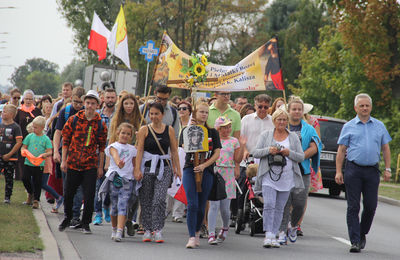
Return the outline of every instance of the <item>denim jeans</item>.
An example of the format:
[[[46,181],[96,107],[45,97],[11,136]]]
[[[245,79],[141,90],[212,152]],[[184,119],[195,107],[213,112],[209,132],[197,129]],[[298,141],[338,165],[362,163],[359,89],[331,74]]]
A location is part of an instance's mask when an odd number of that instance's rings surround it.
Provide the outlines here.
[[[104,200],[105,201],[98,200],[98,193],[99,189],[106,177],[105,178],[105,173],[99,180],[98,178],[96,184],[95,203],[94,207],[95,209],[95,213],[99,215],[102,215],[102,208],[109,208],[110,204],[110,198],[109,194],[107,194]]]
[[[205,208],[207,200],[213,184],[213,176],[211,172],[207,169],[204,170],[202,180],[202,192],[197,192],[196,189],[195,175],[192,167],[183,169],[183,176],[182,181],[187,198],[188,203],[187,208],[187,224],[190,237],[195,237],[195,233],[200,230],[204,218],[205,212]]]
[[[58,200],[60,197],[60,195],[52,188],[54,187],[49,186],[48,183],[49,175],[51,174],[43,174],[42,177],[42,189],[43,189],[48,192],[55,198]]]
[[[344,181],[346,189],[347,201],[347,223],[349,236],[351,243],[356,243],[360,242],[360,236],[368,233],[371,227],[378,201],[378,190],[380,179],[380,172],[377,166],[362,167],[348,161],[345,168]],[[360,203],[361,193],[363,196],[363,209],[361,217],[361,223],[359,219]]]

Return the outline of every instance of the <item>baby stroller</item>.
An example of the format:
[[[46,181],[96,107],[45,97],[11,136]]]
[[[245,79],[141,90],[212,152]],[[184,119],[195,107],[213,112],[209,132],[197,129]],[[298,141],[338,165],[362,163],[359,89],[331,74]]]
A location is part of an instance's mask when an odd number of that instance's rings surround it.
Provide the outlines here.
[[[243,207],[238,209],[237,218],[235,229],[235,233],[238,234],[245,229],[245,226],[248,222],[250,229],[250,236],[255,236],[253,234],[264,233],[263,228],[263,219],[262,215],[263,209],[263,199],[261,195],[255,194],[252,187],[256,181],[253,179],[256,174],[258,165],[253,164],[249,164],[246,173],[247,176],[245,184],[245,188],[239,192],[244,196],[243,201]],[[255,174],[251,174],[252,171],[256,173]]]

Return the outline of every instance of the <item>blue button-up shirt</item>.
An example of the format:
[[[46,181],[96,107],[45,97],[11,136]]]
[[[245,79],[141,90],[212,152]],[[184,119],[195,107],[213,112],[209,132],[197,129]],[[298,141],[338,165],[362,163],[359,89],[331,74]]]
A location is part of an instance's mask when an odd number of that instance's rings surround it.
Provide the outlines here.
[[[382,145],[389,143],[392,140],[384,124],[380,121],[372,117],[364,124],[357,115],[355,118],[345,124],[342,129],[338,142],[339,145],[345,145],[347,148],[347,160],[352,161],[359,165],[366,166],[372,166],[377,164],[380,160],[380,154]]]

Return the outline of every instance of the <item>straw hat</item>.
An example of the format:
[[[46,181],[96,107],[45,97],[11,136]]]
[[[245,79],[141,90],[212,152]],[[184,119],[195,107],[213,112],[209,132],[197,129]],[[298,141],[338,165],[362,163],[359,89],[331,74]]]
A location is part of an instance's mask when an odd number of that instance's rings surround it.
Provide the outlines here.
[[[304,107],[303,114],[307,114],[313,109],[313,105],[308,103],[304,103]],[[284,110],[286,112],[288,112],[286,108],[286,105],[282,105],[278,108]]]

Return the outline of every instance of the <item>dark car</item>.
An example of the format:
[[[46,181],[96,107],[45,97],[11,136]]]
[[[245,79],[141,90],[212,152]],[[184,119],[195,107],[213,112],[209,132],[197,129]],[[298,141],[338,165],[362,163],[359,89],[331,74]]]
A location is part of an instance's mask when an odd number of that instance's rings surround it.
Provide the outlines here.
[[[339,196],[341,191],[345,191],[344,185],[339,185],[335,182],[336,168],[336,156],[338,147],[337,142],[341,132],[343,126],[347,121],[340,119],[324,116],[312,116],[318,119],[320,126],[321,138],[323,146],[320,158],[320,167],[322,175],[323,187],[329,189],[329,195],[334,196]]]

